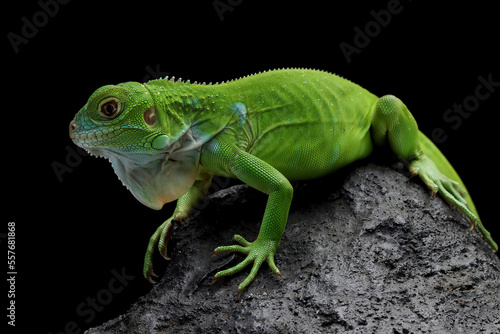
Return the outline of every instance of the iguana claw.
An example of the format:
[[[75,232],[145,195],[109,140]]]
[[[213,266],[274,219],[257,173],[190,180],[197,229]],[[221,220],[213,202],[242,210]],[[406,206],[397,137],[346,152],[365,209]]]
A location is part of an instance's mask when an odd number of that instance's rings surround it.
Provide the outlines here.
[[[167,245],[170,238],[173,232],[172,218],[169,219],[159,226],[155,233],[151,236],[145,256],[144,262],[143,273],[144,277],[152,284],[157,283],[150,276],[159,277],[153,271],[153,255],[155,247],[157,244],[160,254],[167,260],[171,260],[167,255]]]
[[[146,273],[145,277],[148,281],[149,282],[152,284],[156,284],[157,282],[151,278],[151,276],[155,277],[159,277],[159,276],[155,274],[152,270],[151,270]]]
[[[410,163],[409,168],[412,176],[419,175],[421,179],[432,192],[431,200],[438,191],[442,197],[448,202],[455,206],[469,218],[471,225],[471,232],[477,227],[487,242],[488,242],[495,252],[498,250],[498,246],[493,240],[489,232],[485,229],[480,220],[469,206],[465,198],[467,197],[467,192],[462,188],[458,182],[449,179],[448,177],[441,173],[433,161],[424,155]]]

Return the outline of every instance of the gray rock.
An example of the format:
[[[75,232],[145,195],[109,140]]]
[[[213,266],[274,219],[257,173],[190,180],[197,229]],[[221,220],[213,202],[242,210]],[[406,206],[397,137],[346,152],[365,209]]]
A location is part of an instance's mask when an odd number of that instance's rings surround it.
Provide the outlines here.
[[[391,168],[371,164],[353,169],[345,170],[325,179],[307,182],[296,189],[287,227],[275,260],[285,280],[278,279],[264,264],[250,287],[237,299],[237,285],[248,275],[248,270],[210,285],[213,275],[222,268],[233,266],[244,258],[241,254],[210,257],[216,246],[230,244],[232,235],[238,233],[252,240],[257,236],[266,196],[244,185],[235,186],[213,194],[194,216],[183,223],[178,223],[169,246],[170,261],[161,280],[149,293],[138,300],[127,313],[96,328],[90,329],[87,333],[388,333],[500,333],[500,261],[477,232],[469,233],[470,224],[462,214],[438,197],[431,201],[429,190],[417,179],[413,180]],[[156,259],[157,266],[162,261],[159,255]]]

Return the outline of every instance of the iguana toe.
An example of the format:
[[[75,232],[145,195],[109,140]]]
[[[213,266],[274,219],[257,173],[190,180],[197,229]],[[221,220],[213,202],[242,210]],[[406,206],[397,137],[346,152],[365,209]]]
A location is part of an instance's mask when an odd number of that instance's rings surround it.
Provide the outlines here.
[[[274,256],[278,247],[278,243],[270,240],[259,240],[259,238],[253,242],[249,242],[239,235],[235,235],[233,239],[243,245],[234,245],[217,247],[214,252],[214,255],[229,252],[239,252],[247,255],[245,259],[235,266],[217,273],[214,277],[212,284],[220,278],[232,275],[242,270],[249,265],[253,263],[252,268],[249,274],[245,279],[238,287],[238,296],[254,279],[263,262],[267,262],[271,270],[281,278],[282,278],[279,270],[274,263]]]

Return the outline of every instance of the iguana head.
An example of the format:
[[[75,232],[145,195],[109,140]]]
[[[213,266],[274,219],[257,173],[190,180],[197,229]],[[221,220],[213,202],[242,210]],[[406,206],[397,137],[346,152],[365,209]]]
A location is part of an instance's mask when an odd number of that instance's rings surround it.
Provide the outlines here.
[[[70,124],[69,128],[70,136],[74,143],[90,152],[91,154],[109,159],[117,175],[138,200],[151,208],[160,209],[164,204],[180,197],[192,186],[198,174],[200,145],[192,135],[188,124],[179,121],[180,117],[168,117],[169,113],[158,110],[166,108],[164,103],[159,103],[145,85],[133,82],[104,86],[95,91]]]
[[[123,84],[103,86],[93,93],[84,107],[79,111],[70,125],[70,136],[75,144],[86,149],[91,153],[98,156],[102,156],[105,150],[115,151],[125,153],[138,162],[142,162],[166,147],[168,143],[168,136],[165,121],[158,123],[154,102],[149,92],[143,85],[136,83],[127,83]]]

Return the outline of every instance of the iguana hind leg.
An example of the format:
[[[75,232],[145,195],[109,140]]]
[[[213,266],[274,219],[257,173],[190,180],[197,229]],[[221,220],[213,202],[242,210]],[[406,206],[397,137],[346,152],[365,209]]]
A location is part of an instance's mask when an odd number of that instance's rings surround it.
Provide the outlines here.
[[[375,144],[384,144],[387,140],[392,150],[397,156],[408,164],[410,171],[414,176],[418,175],[421,179],[432,192],[433,196],[438,193],[447,201],[455,206],[469,218],[473,228],[477,227],[494,251],[498,251],[498,247],[482,224],[475,209],[474,205],[462,181],[444,156],[418,129],[417,123],[403,102],[395,96],[389,95],[380,98],[373,111],[372,126],[372,134]]]

